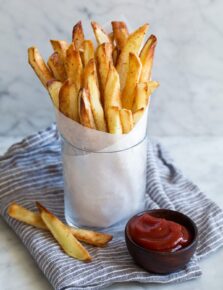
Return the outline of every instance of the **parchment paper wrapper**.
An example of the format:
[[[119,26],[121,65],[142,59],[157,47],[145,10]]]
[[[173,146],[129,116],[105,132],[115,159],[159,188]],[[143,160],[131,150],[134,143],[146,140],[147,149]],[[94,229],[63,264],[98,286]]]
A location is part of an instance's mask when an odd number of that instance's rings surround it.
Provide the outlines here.
[[[102,228],[109,227],[122,221],[124,221],[132,215],[144,208],[146,173],[146,147],[147,119],[148,109],[131,132],[127,134],[117,135],[107,133],[87,128],[68,118],[58,111],[56,111],[56,118],[59,131],[62,136],[62,153],[64,176],[65,206],[65,215],[68,223],[79,226],[85,226]]]
[[[130,133],[121,135],[115,135],[87,128],[68,118],[56,110],[56,118],[59,131],[63,138],[62,154],[64,178],[65,208],[65,216],[68,223],[77,226],[84,226],[102,228],[106,228],[117,224],[123,222],[131,216],[144,208],[146,177],[146,145],[148,107],[143,116]],[[103,25],[106,32],[111,32],[111,26],[109,22]],[[94,37],[91,29],[91,34],[88,33],[89,38],[94,41]],[[130,28],[124,15],[119,17],[126,22]]]

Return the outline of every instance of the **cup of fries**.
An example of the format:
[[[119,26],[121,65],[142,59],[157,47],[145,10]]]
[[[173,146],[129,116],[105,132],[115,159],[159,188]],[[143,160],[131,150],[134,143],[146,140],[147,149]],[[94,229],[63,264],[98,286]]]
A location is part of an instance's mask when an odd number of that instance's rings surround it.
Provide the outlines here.
[[[144,208],[146,177],[147,120],[150,97],[154,90],[159,86],[158,82],[152,80],[151,75],[155,48],[157,43],[156,37],[152,34],[144,44],[144,38],[148,28],[147,23],[130,33],[125,23],[121,21],[113,21],[111,32],[107,33],[97,22],[91,22],[96,41],[85,39],[81,21],[73,27],[72,40],[71,45],[63,40],[50,40],[53,51],[46,64],[35,46],[28,49],[29,62],[43,84],[47,89],[55,107],[57,126],[61,136],[64,180],[65,208],[66,221],[71,225],[104,228],[120,224],[136,213]]]

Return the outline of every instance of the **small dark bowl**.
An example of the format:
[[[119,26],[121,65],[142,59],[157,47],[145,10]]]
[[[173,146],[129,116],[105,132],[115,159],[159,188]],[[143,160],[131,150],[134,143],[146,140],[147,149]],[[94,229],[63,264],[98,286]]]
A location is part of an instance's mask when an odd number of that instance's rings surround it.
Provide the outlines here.
[[[131,218],[126,225],[125,230],[125,238],[127,247],[130,254],[133,258],[136,264],[137,264],[146,270],[154,273],[165,274],[177,271],[183,268],[188,262],[193,255],[196,249],[198,237],[198,231],[196,226],[194,222],[187,216],[179,212],[166,209],[155,209],[141,212]],[[175,252],[161,252],[143,248],[143,247],[135,243],[132,239],[129,232],[128,227],[131,221],[137,216],[144,214],[144,213],[148,213],[154,217],[163,218],[179,223],[187,228],[191,235],[191,241],[189,245]]]

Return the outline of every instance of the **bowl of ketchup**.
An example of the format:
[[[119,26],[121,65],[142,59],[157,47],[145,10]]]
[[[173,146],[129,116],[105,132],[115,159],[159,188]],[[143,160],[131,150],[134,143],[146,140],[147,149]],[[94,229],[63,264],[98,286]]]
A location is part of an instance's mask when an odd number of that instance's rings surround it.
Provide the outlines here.
[[[127,247],[130,254],[138,265],[150,272],[162,274],[165,274],[177,271],[183,268],[189,261],[193,255],[196,249],[198,236],[198,231],[195,223],[187,216],[177,211],[165,209],[157,209],[153,210],[150,210],[139,213],[131,218],[126,225],[125,230],[125,238]]]

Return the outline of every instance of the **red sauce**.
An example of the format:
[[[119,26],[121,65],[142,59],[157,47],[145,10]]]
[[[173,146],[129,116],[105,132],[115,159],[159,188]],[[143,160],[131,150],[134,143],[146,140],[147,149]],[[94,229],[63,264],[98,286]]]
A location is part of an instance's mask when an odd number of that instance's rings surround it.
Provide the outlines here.
[[[129,227],[129,232],[133,240],[139,245],[145,248],[153,250],[170,252],[174,252],[188,245],[191,240],[191,236],[188,230],[183,226],[175,222],[167,220],[163,218],[158,218],[151,215],[147,213],[136,217],[130,222]]]

